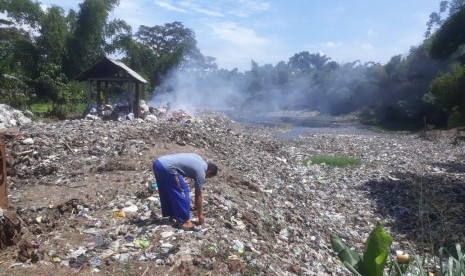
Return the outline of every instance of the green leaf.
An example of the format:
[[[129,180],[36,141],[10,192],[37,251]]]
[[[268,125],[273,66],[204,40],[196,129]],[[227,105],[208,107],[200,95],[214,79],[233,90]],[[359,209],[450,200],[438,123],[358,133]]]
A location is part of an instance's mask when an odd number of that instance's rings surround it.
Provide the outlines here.
[[[358,271],[348,263],[347,262],[343,262],[343,263],[353,275],[357,276],[361,276],[363,275],[358,272],[360,271]]]
[[[377,276],[382,276],[383,274],[385,264],[390,251],[390,249],[392,242],[392,237],[388,233],[384,231],[380,223],[378,223],[375,229],[371,232],[367,241],[365,245],[365,251],[363,257],[363,267],[364,275]]]
[[[331,234],[330,237],[331,244],[333,249],[338,255],[339,259],[348,267],[350,267],[346,265],[349,264],[351,269],[352,268],[356,270],[356,271],[361,272],[360,270],[362,261],[362,259],[360,255],[352,250],[343,242],[341,240],[337,235]]]

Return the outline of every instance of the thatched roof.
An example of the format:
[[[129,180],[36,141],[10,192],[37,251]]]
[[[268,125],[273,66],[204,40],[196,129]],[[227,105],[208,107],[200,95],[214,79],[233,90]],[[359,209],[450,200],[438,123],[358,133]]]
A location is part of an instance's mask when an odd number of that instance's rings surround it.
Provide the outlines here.
[[[147,81],[137,73],[121,62],[107,58],[104,58],[74,78],[74,80],[80,81],[95,80],[130,81],[128,80],[134,81],[140,83],[147,83]]]

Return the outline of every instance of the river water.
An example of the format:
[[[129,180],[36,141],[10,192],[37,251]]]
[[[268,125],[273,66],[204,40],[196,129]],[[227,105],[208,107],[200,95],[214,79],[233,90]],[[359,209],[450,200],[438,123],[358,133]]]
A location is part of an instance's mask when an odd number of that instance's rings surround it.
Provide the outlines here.
[[[270,129],[279,129],[275,134],[277,137],[286,139],[317,134],[350,135],[379,135],[380,133],[372,130],[367,127],[362,125],[354,118],[348,118],[319,116],[312,112],[274,112],[260,113],[249,111],[236,112],[230,111],[224,113],[235,121],[252,126],[270,127]]]

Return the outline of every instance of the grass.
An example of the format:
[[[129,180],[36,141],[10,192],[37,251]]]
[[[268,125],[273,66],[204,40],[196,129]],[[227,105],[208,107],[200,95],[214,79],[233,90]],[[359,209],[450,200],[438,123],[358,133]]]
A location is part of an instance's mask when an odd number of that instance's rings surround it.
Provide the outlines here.
[[[34,113],[43,113],[47,112],[52,109],[52,104],[51,102],[49,103],[36,103],[31,105],[31,109],[30,111]]]
[[[66,114],[62,114],[67,118],[74,118],[82,116],[88,104],[84,103],[77,103],[75,104],[70,104],[66,106],[64,111],[65,113]],[[58,114],[52,114],[54,113],[48,114],[52,111],[53,107],[52,102],[43,102],[41,103],[36,103],[31,105],[30,111],[35,114],[43,114],[41,115],[47,114],[52,117],[56,116]]]
[[[378,126],[371,126],[367,128],[375,132],[382,133],[402,134],[410,134],[420,130],[419,128],[412,128],[414,127],[409,128],[405,128],[403,129],[399,127],[399,128],[390,127]]]
[[[324,164],[335,167],[357,166],[362,164],[360,163],[362,163],[360,159],[342,156],[331,156],[321,155],[317,155],[308,158],[304,160],[304,164],[306,165],[315,164]]]

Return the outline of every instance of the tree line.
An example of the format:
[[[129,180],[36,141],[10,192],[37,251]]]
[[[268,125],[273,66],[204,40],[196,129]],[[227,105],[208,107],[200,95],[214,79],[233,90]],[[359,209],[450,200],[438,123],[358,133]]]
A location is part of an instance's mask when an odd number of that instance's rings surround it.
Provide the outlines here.
[[[52,6],[43,11],[38,1],[26,0],[1,0],[0,11],[6,15],[6,19],[0,19],[0,96],[2,101],[18,108],[25,108],[38,101],[52,101],[55,113],[64,113],[74,102],[83,100],[85,87],[71,80],[77,75],[105,56],[118,55],[123,62],[150,82],[149,91],[159,86],[173,70],[183,71],[195,77],[198,85],[204,88],[202,96],[224,97],[229,106],[252,109],[262,107],[294,110],[299,109],[313,110],[330,115],[340,115],[355,113],[367,124],[421,127],[426,124],[441,127],[465,126],[465,4],[464,0],[442,1],[438,12],[433,12],[426,25],[425,40],[419,45],[411,48],[408,54],[394,56],[385,64],[355,61],[341,64],[324,55],[302,51],[275,65],[269,64],[260,65],[252,59],[250,70],[241,73],[238,69],[227,70],[218,68],[215,57],[204,56],[198,47],[195,32],[179,22],[171,22],[163,25],[149,26],[141,25],[135,32],[123,19],[109,19],[110,12],[119,5],[119,0],[83,0],[77,10],[64,11],[60,6]],[[220,95],[225,85],[234,87],[242,97],[232,95]]]

